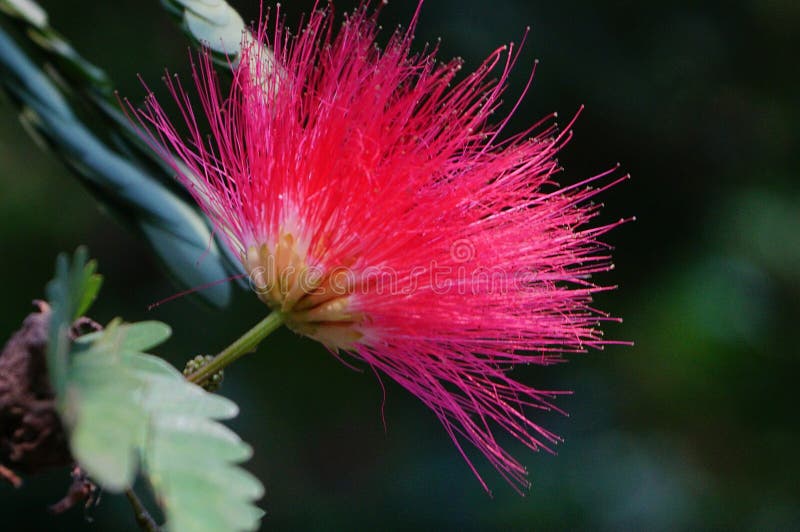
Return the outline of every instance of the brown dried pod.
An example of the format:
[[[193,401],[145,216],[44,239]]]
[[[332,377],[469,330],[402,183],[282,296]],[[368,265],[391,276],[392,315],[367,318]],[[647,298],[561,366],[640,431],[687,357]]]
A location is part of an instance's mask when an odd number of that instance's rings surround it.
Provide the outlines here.
[[[50,384],[46,360],[46,354],[50,309],[46,302],[35,301],[38,311],[28,315],[23,322],[21,329],[10,338],[0,354],[0,476],[18,487],[20,480],[14,471],[29,474],[35,473],[54,467],[69,465],[73,462],[68,446],[66,435],[56,410],[54,393]]]

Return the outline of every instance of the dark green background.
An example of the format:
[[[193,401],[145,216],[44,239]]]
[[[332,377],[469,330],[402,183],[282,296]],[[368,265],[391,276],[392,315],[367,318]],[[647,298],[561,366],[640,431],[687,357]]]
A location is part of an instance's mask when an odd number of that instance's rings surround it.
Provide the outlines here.
[[[617,269],[599,280],[621,288],[600,298],[599,306],[625,318],[624,324],[607,327],[607,336],[637,343],[577,357],[562,367],[519,369],[518,377],[536,386],[573,389],[576,394],[559,402],[572,416],[537,415],[536,419],[566,437],[557,457],[530,453],[510,440],[506,442],[529,468],[534,488],[521,499],[479,458],[477,464],[494,490],[494,499],[484,493],[431,413],[396,385],[388,384],[385,433],[381,421],[381,389],[371,372],[350,372],[316,344],[281,330],[229,372],[223,392],[238,401],[244,413],[231,425],[256,448],[249,466],[266,485],[264,529],[454,528],[459,529],[800,529],[800,441],[797,394],[800,275],[800,89],[796,59],[800,4],[793,0],[758,0],[727,2],[646,2],[429,0],[422,11],[417,46],[442,36],[442,57],[464,56],[469,70],[496,47],[533,29],[512,81],[511,95],[521,90],[534,58],[542,59],[533,88],[511,126],[517,130],[556,109],[565,118],[586,103],[574,140],[560,157],[567,170],[560,180],[567,184],[621,162],[634,178],[604,196],[606,221],[636,214],[638,220],[611,233]],[[0,337],[15,330],[51,275],[55,254],[86,242],[107,280],[93,316],[104,323],[118,314],[129,320],[160,319],[173,325],[175,334],[161,353],[178,365],[195,353],[216,351],[264,315],[264,307],[251,295],[240,292],[229,311],[212,311],[185,299],[147,313],[146,305],[176,292],[141,244],[103,212],[59,162],[36,147],[17,123],[13,106],[0,102],[0,277],[3,281]],[[154,0],[103,1],[42,1],[53,22],[86,56],[108,71],[122,93],[137,101],[143,96],[136,73],[156,85],[163,69],[186,71],[187,41]],[[87,525],[80,510],[57,518],[44,509],[63,494],[69,482],[65,470],[27,479],[22,491],[0,486],[0,530],[135,530],[131,512],[120,497],[106,496]],[[388,28],[409,19],[414,2],[396,0],[387,7],[381,22]],[[287,20],[294,26],[311,0],[283,2]],[[258,13],[256,1],[235,3],[249,19]],[[341,1],[337,10],[349,9],[353,3]]]

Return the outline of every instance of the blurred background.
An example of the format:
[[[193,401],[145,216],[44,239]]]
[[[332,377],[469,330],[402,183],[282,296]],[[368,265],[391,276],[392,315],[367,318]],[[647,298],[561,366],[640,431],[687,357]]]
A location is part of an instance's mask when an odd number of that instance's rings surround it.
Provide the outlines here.
[[[315,344],[282,329],[227,373],[223,393],[240,403],[243,414],[231,424],[256,450],[249,467],[266,485],[264,530],[381,528],[528,529],[800,529],[800,423],[797,394],[800,362],[795,334],[800,316],[800,81],[796,67],[800,3],[790,0],[649,3],[628,1],[428,0],[423,8],[416,45],[442,37],[441,57],[463,56],[468,70],[500,44],[520,40],[528,24],[532,28],[508,94],[519,94],[535,58],[541,59],[533,87],[508,131],[520,129],[555,110],[564,120],[585,104],[572,142],[561,155],[566,184],[620,163],[634,178],[604,195],[604,221],[635,215],[639,220],[615,230],[606,240],[615,246],[615,270],[597,279],[621,288],[600,298],[598,306],[626,320],[606,328],[607,337],[635,341],[635,347],[616,347],[575,357],[562,367],[517,369],[516,376],[534,386],[575,391],[559,403],[571,416],[539,415],[536,420],[566,438],[557,456],[531,453],[507,437],[505,442],[529,469],[533,486],[526,498],[518,496],[477,456],[478,467],[493,489],[493,498],[484,493],[432,414],[399,387],[387,382],[386,432],[381,422],[382,390],[370,371],[352,372]],[[147,305],[177,292],[144,245],[106,213],[56,158],[40,150],[19,125],[13,104],[0,97],[0,276],[4,281],[0,320],[2,342],[17,328],[51,276],[56,253],[87,243],[107,280],[92,316],[103,323],[120,314],[127,320],[158,319],[173,325],[174,335],[160,353],[179,366],[192,354],[219,350],[265,313],[257,299],[241,290],[227,311],[211,310],[185,298],[148,312]],[[41,0],[53,23],[84,55],[109,73],[122,94],[137,102],[144,96],[136,73],[156,86],[164,68],[186,73],[187,41],[156,1],[118,0],[114,2]],[[137,530],[124,499],[107,495],[97,509],[53,517],[44,510],[64,494],[69,482],[66,470],[28,478],[22,490],[0,485],[2,530]],[[381,20],[386,29],[409,20],[414,1],[390,1]],[[295,26],[312,1],[289,0],[283,7],[288,23]],[[258,16],[257,0],[232,2],[248,20]],[[338,12],[351,9],[355,2],[336,1]]]

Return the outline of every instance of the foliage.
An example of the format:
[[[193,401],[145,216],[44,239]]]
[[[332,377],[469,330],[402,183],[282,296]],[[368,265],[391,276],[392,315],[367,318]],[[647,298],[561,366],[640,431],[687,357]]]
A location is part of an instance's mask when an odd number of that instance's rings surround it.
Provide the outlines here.
[[[73,322],[87,311],[95,299],[102,284],[102,277],[96,273],[96,261],[87,261],[87,249],[82,247],[75,252],[71,265],[67,256],[62,254],[57,258],[55,277],[46,286],[46,294],[51,306],[51,323],[49,333],[47,359],[50,376],[55,391],[58,396],[63,396],[65,389],[68,370],[70,342],[70,330]]]
[[[80,337],[70,345],[68,332],[71,323],[96,295],[99,285],[93,262],[87,263],[85,250],[79,249],[70,263],[66,256],[59,256],[55,278],[47,287],[52,308],[51,337],[57,339],[50,355],[52,376],[60,413],[68,432],[71,451],[76,460],[95,482],[108,491],[117,492],[132,488],[138,470],[151,485],[167,519],[169,530],[215,531],[222,530],[255,530],[263,513],[252,503],[263,495],[263,488],[258,480],[236,465],[251,456],[251,448],[218,421],[236,416],[239,408],[230,400],[210,394],[186,380],[180,372],[161,359],[144,352],[159,345],[171,335],[170,327],[160,322],[123,323],[115,319],[105,330]]]
[[[227,65],[228,61],[237,62],[242,38],[245,28],[243,20],[239,13],[223,0],[162,0],[162,3],[169,12],[180,19],[182,28],[191,39],[209,49],[217,62]]]
[[[46,14],[33,0],[0,0],[0,86],[7,91],[20,109],[20,119],[28,132],[43,147],[57,154],[106,208],[147,242],[173,279],[183,287],[207,286],[198,296],[216,306],[227,306],[231,292],[229,284],[217,282],[238,272],[235,262],[226,257],[225,246],[217,246],[206,219],[198,212],[186,194],[178,190],[172,178],[172,171],[155,159],[151,151],[145,148],[127,119],[123,116],[112,90],[112,83],[104,72],[80,56],[48,23]],[[8,23],[24,28],[25,34],[15,39]],[[105,121],[106,128],[90,127],[99,117]]]

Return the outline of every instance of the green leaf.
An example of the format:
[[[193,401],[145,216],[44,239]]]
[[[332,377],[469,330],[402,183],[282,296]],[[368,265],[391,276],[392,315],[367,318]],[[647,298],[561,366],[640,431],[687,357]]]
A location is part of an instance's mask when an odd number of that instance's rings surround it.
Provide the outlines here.
[[[88,253],[86,247],[78,247],[71,261],[66,254],[60,254],[57,259],[55,276],[47,285],[45,291],[51,310],[47,355],[48,365],[52,385],[57,394],[64,391],[70,345],[69,333],[73,322],[86,312],[96,297],[102,283],[102,277],[96,273],[96,261],[87,261]]]
[[[229,5],[219,10],[226,14],[222,17],[228,21],[224,25],[218,25],[199,15],[187,10],[184,16],[184,22],[188,31],[200,42],[214,52],[227,55],[238,55],[244,28],[243,19]]]
[[[46,27],[48,23],[46,12],[37,4],[30,0],[0,0],[0,10],[8,14],[24,20],[33,27],[38,28]]]
[[[71,261],[69,255],[62,253],[57,258],[55,276],[46,286],[46,294],[52,308],[69,327],[75,319],[80,316],[79,311],[86,294],[92,290],[93,283],[92,278],[95,274],[96,264],[92,261],[87,261],[88,255],[87,249],[82,246],[75,251]]]
[[[168,325],[154,321],[125,324],[118,320],[112,321],[105,330],[83,336],[72,343],[69,335],[73,321],[85,311],[97,295],[101,279],[85,248],[80,247],[71,259],[63,253],[56,261],[56,275],[45,288],[52,311],[49,332],[48,365],[60,415],[68,432],[71,452],[78,463],[101,486],[112,493],[131,488],[139,472],[146,477],[166,515],[168,530],[256,530],[264,513],[253,504],[264,494],[260,481],[236,465],[252,456],[251,448],[217,420],[229,419],[238,415],[238,407],[230,400],[214,395],[187,381],[181,373],[165,361],[143,352],[164,342],[172,333]]]
[[[220,281],[240,272],[240,266],[230,261],[217,244],[206,219],[196,208],[186,194],[177,192],[172,170],[165,165],[152,164],[157,155],[141,147],[135,131],[119,113],[108,76],[79,55],[49,24],[45,13],[33,0],[0,0],[0,22],[9,17],[28,26],[20,38],[35,44],[40,53],[19,47],[4,26],[0,24],[0,87],[6,90],[20,109],[20,120],[28,133],[44,148],[53,150],[81,179],[86,186],[108,210],[146,241],[174,280],[182,287],[193,288],[204,286],[196,295],[216,306],[227,306],[231,295],[230,285]],[[97,120],[83,120],[87,109],[106,118],[106,131],[99,133],[86,125]],[[39,67],[42,57],[47,58],[47,69]],[[136,148],[133,152],[126,150],[131,144]]]
[[[132,486],[138,471],[144,475],[153,489],[167,519],[167,529],[176,531],[256,530],[264,513],[253,504],[263,495],[263,487],[257,479],[236,464],[251,457],[252,449],[218,420],[233,418],[239,411],[232,401],[209,393],[187,381],[179,371],[161,359],[141,352],[143,347],[157,345],[169,335],[168,327],[156,322],[125,324],[113,322],[101,333],[84,336],[76,342],[81,349],[74,353],[67,372],[65,394],[60,397],[61,413],[69,432],[71,451],[81,467],[107,491],[119,492]]]
[[[167,324],[156,321],[144,321],[131,324],[122,324],[118,326],[117,336],[120,340],[120,344],[117,346],[120,350],[145,351],[159,345],[168,339],[171,335],[171,329]],[[103,336],[103,330],[98,332],[87,334],[77,339],[76,343],[80,345],[88,345],[93,343]]]
[[[75,315],[76,318],[82,316],[87,312],[98,296],[103,280],[101,275],[94,273],[96,270],[96,261],[92,260],[86,265],[86,269],[89,275],[85,278],[81,296],[78,302],[77,309]]]
[[[210,51],[215,61],[224,66],[230,63],[235,65],[238,61],[241,49],[241,42],[246,29],[244,22],[239,13],[223,0],[171,0],[162,2],[169,12],[181,17],[183,29],[192,40],[199,43]]]

